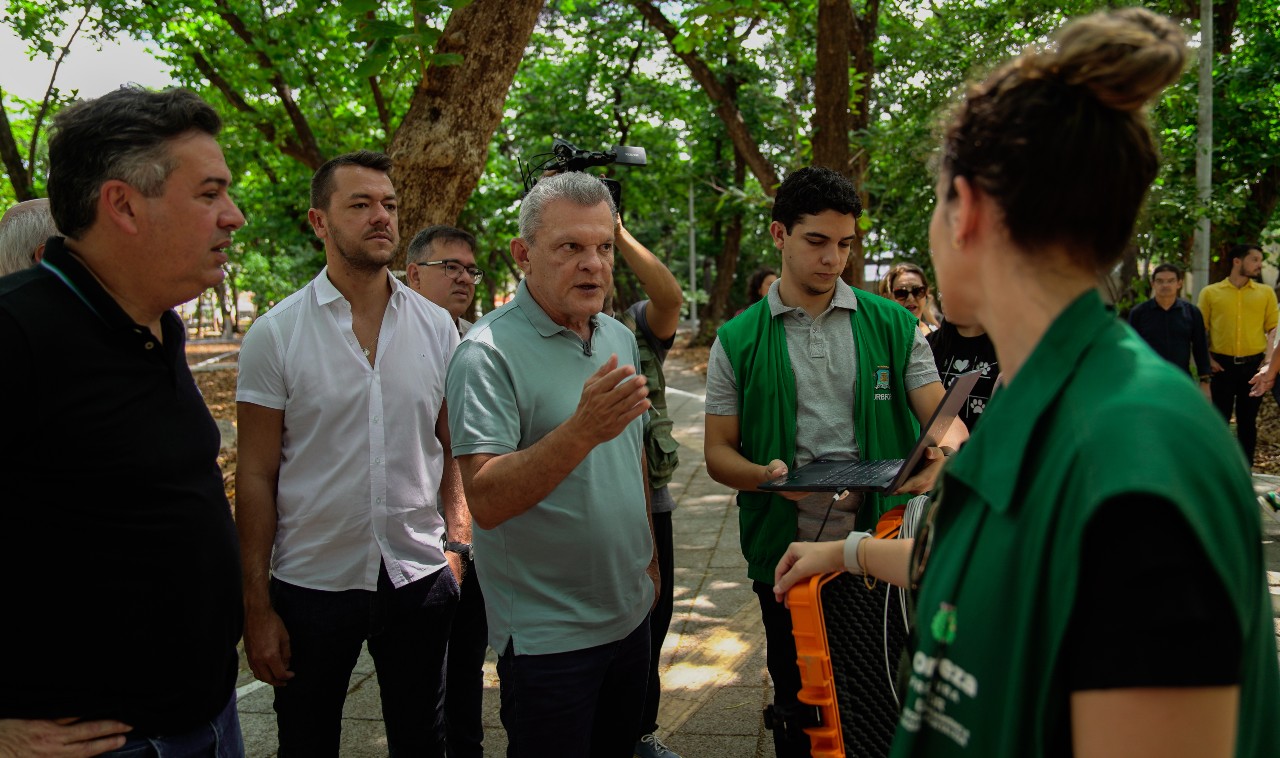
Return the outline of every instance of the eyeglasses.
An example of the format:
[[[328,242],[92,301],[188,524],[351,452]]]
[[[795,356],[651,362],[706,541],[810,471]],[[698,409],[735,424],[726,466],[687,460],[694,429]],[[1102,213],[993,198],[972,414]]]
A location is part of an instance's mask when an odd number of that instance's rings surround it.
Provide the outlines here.
[[[927,291],[927,287],[923,286],[916,286],[908,288],[906,287],[892,289],[892,293],[895,299],[901,301],[905,300],[909,295],[918,300],[923,299]]]
[[[443,266],[443,270],[446,275],[456,280],[464,280],[464,275],[473,285],[478,284],[482,281],[484,274],[482,270],[474,266],[465,266],[455,259],[440,259],[415,264],[421,266]]]

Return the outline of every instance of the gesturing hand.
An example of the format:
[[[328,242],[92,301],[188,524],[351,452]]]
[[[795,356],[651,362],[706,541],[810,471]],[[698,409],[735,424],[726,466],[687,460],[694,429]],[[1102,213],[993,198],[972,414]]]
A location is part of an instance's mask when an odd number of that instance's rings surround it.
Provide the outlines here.
[[[618,367],[618,356],[614,354],[585,382],[579,404],[571,420],[576,430],[594,445],[608,441],[618,436],[630,422],[642,415],[650,406],[645,376],[637,374],[633,366]]]

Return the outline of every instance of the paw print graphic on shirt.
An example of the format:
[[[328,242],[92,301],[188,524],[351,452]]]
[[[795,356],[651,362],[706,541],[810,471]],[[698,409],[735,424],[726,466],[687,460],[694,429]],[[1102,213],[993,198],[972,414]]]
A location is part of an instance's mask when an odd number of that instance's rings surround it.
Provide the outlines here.
[[[975,370],[980,371],[982,376],[987,377],[992,366],[989,362],[981,361],[976,365]]]
[[[986,400],[984,398],[972,397],[969,400],[970,415],[981,415],[985,409]]]

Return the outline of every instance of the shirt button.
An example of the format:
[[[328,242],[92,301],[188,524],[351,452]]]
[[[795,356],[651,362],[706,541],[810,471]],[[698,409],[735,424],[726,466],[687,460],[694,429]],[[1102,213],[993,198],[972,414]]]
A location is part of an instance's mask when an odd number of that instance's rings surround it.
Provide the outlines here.
[[[377,505],[381,505],[383,503],[383,499],[380,497],[375,500]]]
[[[380,423],[380,416],[374,416],[372,420],[374,424],[376,424]]]
[[[154,348],[155,344],[154,342],[149,341],[145,343],[145,349],[150,350]]]
[[[381,458],[376,458],[374,462],[376,464],[374,465],[379,465],[383,462]]]

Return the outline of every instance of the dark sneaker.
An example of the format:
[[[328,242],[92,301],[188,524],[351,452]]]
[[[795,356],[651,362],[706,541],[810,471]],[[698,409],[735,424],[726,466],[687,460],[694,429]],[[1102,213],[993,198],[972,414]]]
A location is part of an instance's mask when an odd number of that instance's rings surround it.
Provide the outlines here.
[[[680,756],[669,749],[659,740],[655,733],[645,735],[636,743],[634,751],[635,758],[682,758]]]

